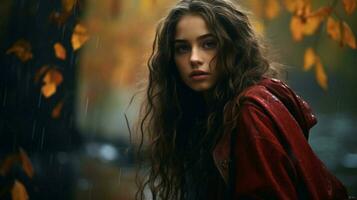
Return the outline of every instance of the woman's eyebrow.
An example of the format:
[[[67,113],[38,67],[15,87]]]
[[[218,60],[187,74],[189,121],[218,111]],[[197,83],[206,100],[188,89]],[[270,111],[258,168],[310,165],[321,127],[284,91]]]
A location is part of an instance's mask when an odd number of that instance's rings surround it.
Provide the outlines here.
[[[208,34],[204,34],[198,37],[197,36],[197,40],[202,40],[207,38],[214,37],[211,33],[206,33]],[[178,43],[184,43],[188,41],[184,39],[175,39],[175,41],[173,42]]]

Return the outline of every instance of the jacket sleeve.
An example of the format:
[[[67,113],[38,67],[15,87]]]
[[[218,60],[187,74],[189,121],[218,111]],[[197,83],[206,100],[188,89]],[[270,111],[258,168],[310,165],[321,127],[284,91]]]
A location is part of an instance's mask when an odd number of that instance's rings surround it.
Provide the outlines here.
[[[296,171],[292,162],[289,158],[278,138],[276,126],[270,117],[265,113],[263,109],[252,103],[246,103],[242,106],[238,123],[237,134],[234,139],[232,153],[233,153],[232,178],[231,183],[233,184],[232,189],[234,199],[287,199],[294,200],[298,198],[295,188]]]

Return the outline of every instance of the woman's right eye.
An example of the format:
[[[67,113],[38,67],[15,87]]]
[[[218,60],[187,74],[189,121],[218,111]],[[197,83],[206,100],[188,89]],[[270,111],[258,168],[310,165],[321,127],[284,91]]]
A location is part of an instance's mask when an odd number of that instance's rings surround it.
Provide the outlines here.
[[[190,51],[190,47],[187,45],[176,45],[175,48],[175,53],[181,54],[186,53]]]

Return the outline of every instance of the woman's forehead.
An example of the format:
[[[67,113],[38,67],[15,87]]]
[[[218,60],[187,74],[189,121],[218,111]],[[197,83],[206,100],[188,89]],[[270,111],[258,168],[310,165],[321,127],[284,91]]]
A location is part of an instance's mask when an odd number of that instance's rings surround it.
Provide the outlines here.
[[[175,31],[175,39],[179,39],[196,38],[196,37],[210,33],[210,32],[205,21],[202,17],[198,15],[189,14],[181,17],[176,26]]]

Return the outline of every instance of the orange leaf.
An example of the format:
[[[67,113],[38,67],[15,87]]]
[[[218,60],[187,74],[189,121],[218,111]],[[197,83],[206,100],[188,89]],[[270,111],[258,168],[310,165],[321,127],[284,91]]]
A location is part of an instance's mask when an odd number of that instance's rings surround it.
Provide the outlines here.
[[[66,51],[62,44],[58,42],[54,44],[54,49],[56,57],[60,59],[65,60],[66,58]]]
[[[303,31],[304,29],[303,22],[301,18],[297,16],[293,16],[291,19],[290,25],[290,29],[292,34],[293,39],[296,41],[301,41],[303,38]]]
[[[52,118],[58,118],[60,116],[62,108],[63,108],[63,101],[61,101],[53,108],[55,109],[53,109],[51,114]]]
[[[349,46],[353,49],[356,49],[356,43],[354,35],[352,31],[346,22],[343,22],[343,44],[347,44]]]
[[[304,56],[304,70],[306,71],[310,70],[313,65],[315,64],[316,60],[316,55],[314,49],[310,47],[311,48],[306,49]]]
[[[278,1],[279,0],[267,0],[265,8],[265,15],[268,19],[272,19],[279,15],[280,9],[280,5]]]
[[[303,29],[303,33],[306,35],[310,35],[314,34],[320,25],[322,21],[323,20],[319,17],[315,16],[314,17],[310,17],[306,18],[305,25],[304,23]]]
[[[340,23],[336,21],[331,17],[329,17],[327,21],[327,32],[330,37],[334,40],[340,42],[341,38],[341,34]]]
[[[63,76],[62,76],[61,72],[56,69],[50,69],[50,71],[49,69],[43,79],[43,82],[46,83],[55,83],[56,87],[57,86],[61,84],[63,80]]]
[[[26,152],[21,148],[19,149],[20,159],[22,166],[23,170],[24,170],[28,177],[32,178],[34,174],[34,172],[33,167],[29,158]]]
[[[19,159],[18,155],[10,154],[12,155],[7,155],[3,162],[1,163],[0,168],[0,175],[5,176],[6,176],[8,172],[9,172],[12,167]]]
[[[41,91],[43,95],[47,98],[51,97],[54,93],[55,95],[55,93],[57,89],[57,87],[55,83],[51,82],[52,83],[48,83],[42,86]]]
[[[345,10],[348,15],[351,15],[356,9],[357,5],[357,1],[355,0],[343,0],[343,5]]]
[[[315,11],[309,14],[308,17],[319,17],[324,18],[330,15],[332,11],[332,7],[328,6],[324,6],[326,7],[322,7]]]
[[[11,192],[12,200],[28,200],[29,198],[27,191],[25,187],[20,181],[16,180],[15,180],[14,184],[11,190]]]
[[[78,49],[89,39],[89,35],[87,30],[86,27],[81,24],[78,23],[75,27],[71,38],[71,42],[72,44],[73,50],[77,50]]]
[[[53,95],[56,91],[57,90],[57,86],[61,84],[63,80],[63,76],[62,76],[61,72],[55,69],[51,69],[47,71],[43,79],[44,84],[41,89],[42,94],[47,98],[48,98]]]
[[[316,79],[321,88],[324,88],[322,89],[327,90],[328,86],[328,79],[325,71],[320,59],[318,58],[316,62],[316,66],[315,71]]]
[[[25,62],[31,59],[32,59],[33,55],[31,50],[31,46],[30,43],[23,39],[19,39],[21,40],[16,41],[13,46],[9,48],[6,52],[6,54],[10,54],[13,53],[23,62]]]

